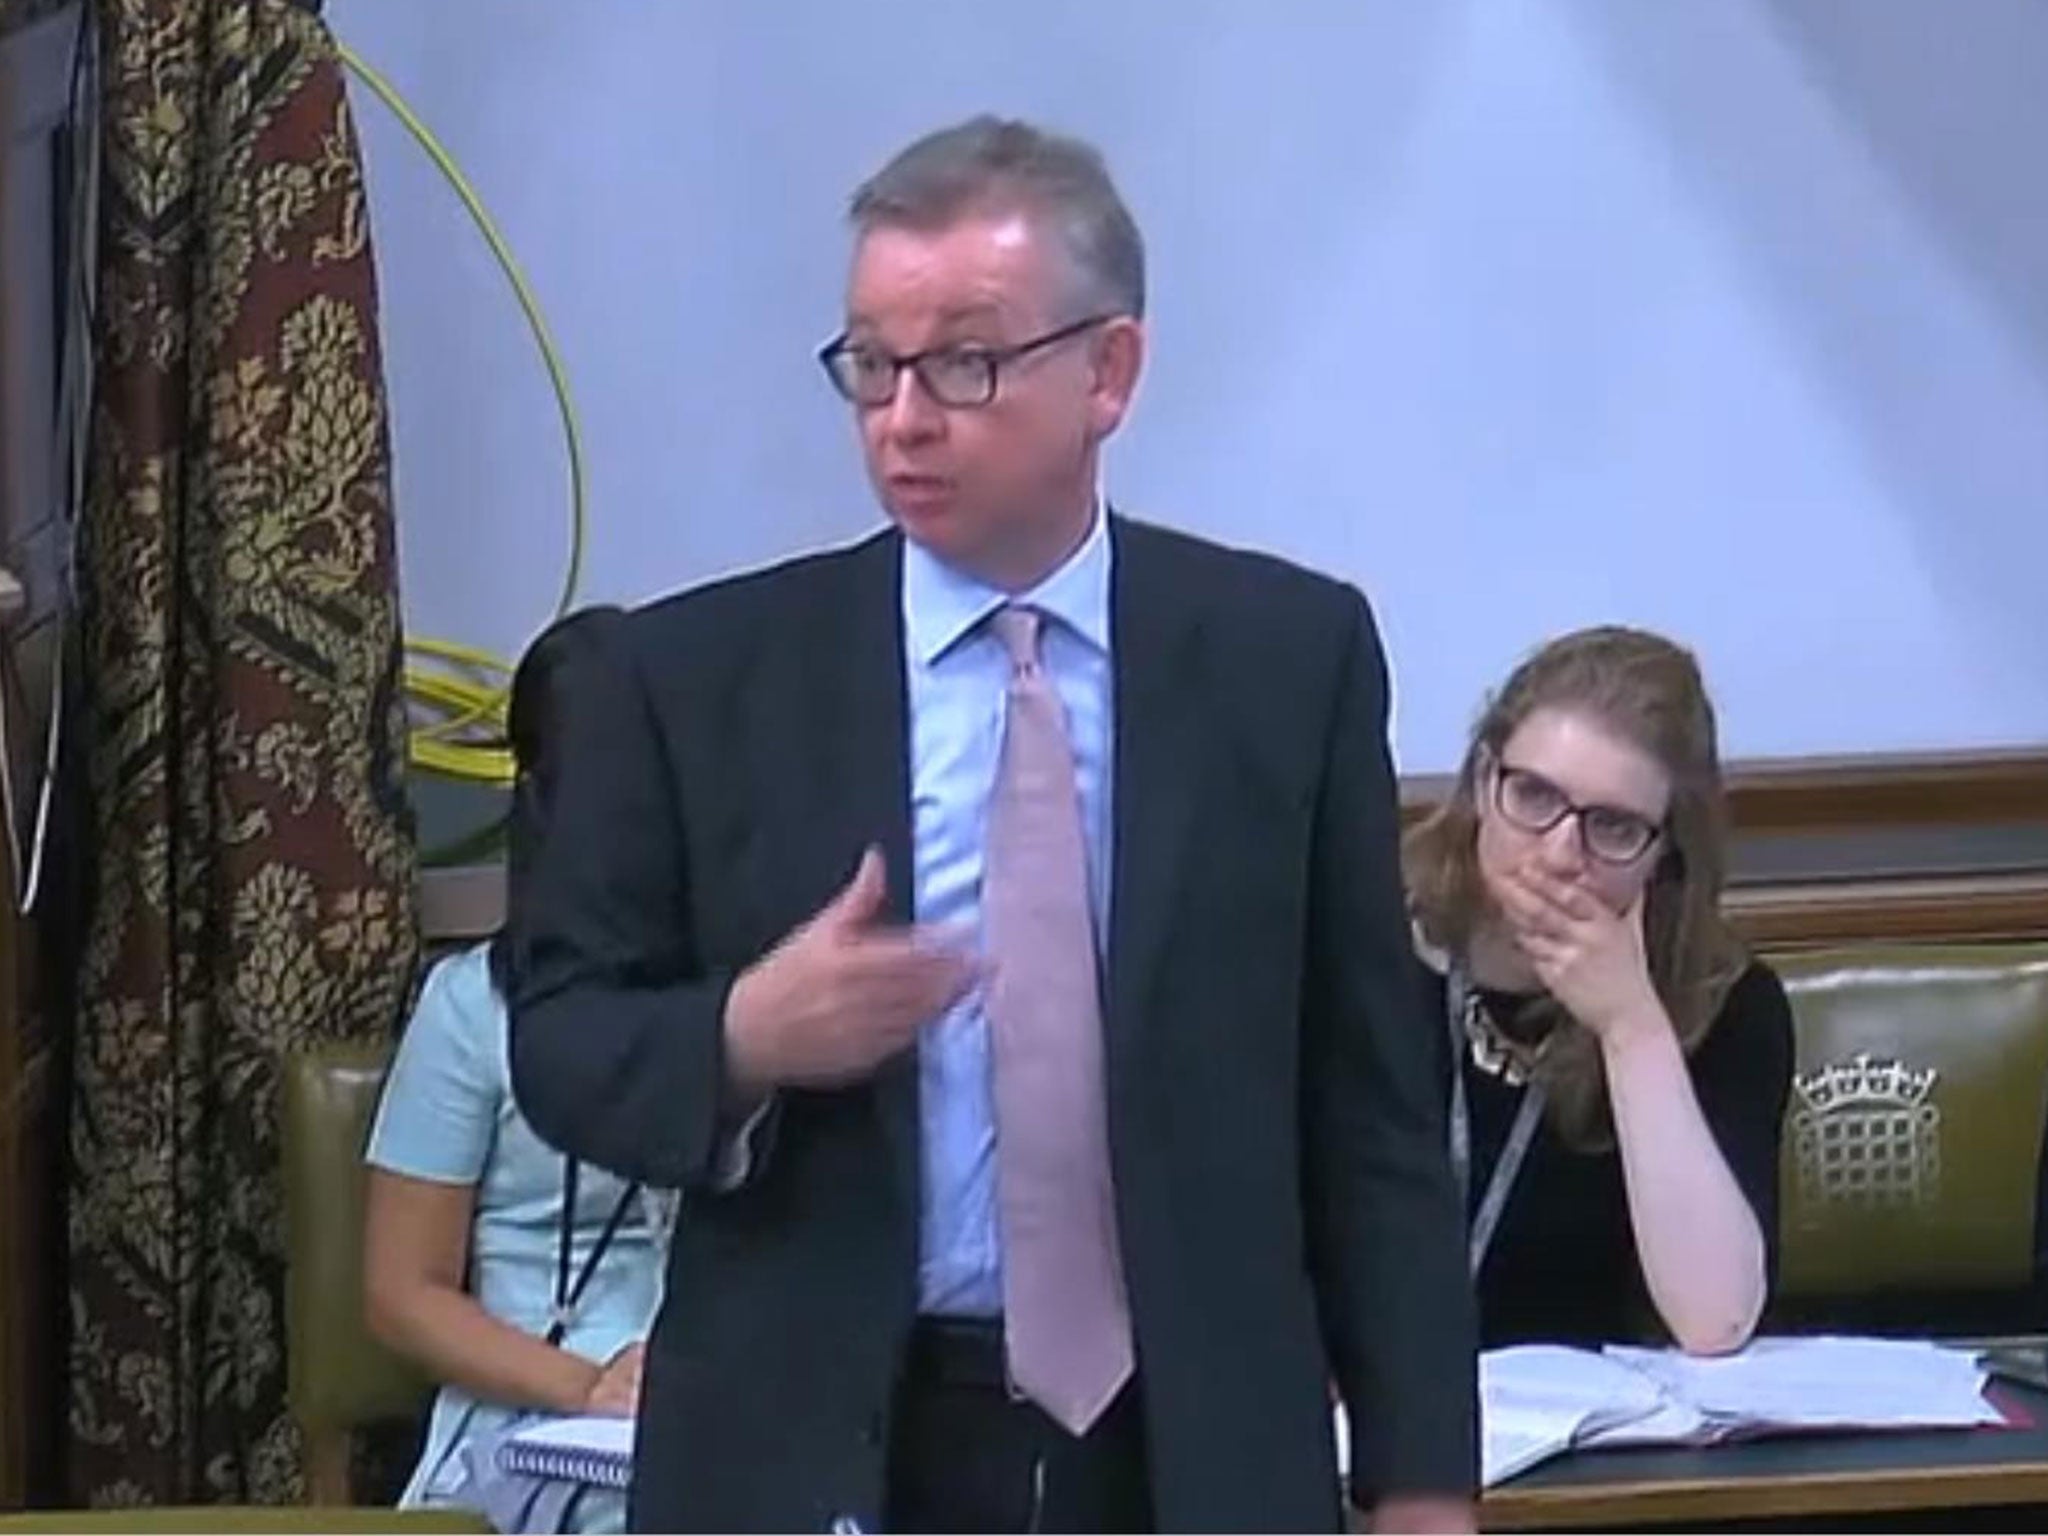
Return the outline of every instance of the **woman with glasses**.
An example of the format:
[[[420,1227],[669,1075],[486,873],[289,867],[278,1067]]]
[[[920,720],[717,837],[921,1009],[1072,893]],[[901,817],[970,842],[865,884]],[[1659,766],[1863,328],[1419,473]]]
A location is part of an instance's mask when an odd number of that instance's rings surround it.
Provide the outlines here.
[[[1727,836],[1713,712],[1691,654],[1655,634],[1609,626],[1564,635],[1525,659],[1482,713],[1449,800],[1411,833],[1404,851],[1410,901],[1435,1021],[1444,1045],[1453,1161],[1465,1189],[1484,1343],[1593,1342],[1661,1333],[1689,1352],[1737,1349],[1757,1326],[1774,1268],[1779,1133],[1794,1053],[1789,1005],[1775,973],[1744,951],[1719,914]]]

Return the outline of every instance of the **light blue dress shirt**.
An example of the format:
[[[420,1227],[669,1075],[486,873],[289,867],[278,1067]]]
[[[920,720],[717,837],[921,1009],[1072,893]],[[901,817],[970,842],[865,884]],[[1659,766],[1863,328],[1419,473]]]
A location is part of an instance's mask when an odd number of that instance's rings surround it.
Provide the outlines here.
[[[1071,557],[1034,589],[1012,598],[947,566],[911,541],[904,541],[902,596],[909,711],[915,920],[955,927],[980,941],[986,821],[1002,743],[1010,665],[1002,644],[983,622],[1008,601],[1041,612],[1041,659],[1063,704],[1075,755],[1098,951],[1107,943],[1113,717],[1109,598],[1112,550],[1106,517],[1099,507],[1091,532]],[[976,991],[923,1031],[919,1041],[922,1185],[919,1297],[923,1313],[991,1317],[1003,1309],[990,1036],[981,995]]]

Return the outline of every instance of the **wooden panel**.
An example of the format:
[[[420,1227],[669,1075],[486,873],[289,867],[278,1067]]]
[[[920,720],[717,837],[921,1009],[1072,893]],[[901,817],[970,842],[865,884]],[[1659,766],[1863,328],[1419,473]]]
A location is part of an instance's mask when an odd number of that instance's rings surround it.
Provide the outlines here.
[[[422,869],[418,878],[419,918],[422,936],[431,947],[474,942],[493,934],[503,920],[505,897],[504,871],[501,864]]]
[[[11,898],[0,892],[0,1193],[0,1351],[0,1508],[20,1507],[25,1501],[24,1475],[29,1451],[25,1438],[29,1414],[22,1411],[28,1391],[23,1353],[29,1330],[24,1311],[22,1254],[25,1246],[23,1195],[31,1185],[24,1168],[31,1114],[40,1096],[36,1084],[41,1075],[21,1042],[22,1021],[18,1004],[23,937]],[[0,878],[12,884],[13,872],[4,842],[0,842]]]
[[[1571,1453],[1543,1464],[1484,1493],[1478,1516],[1484,1529],[1706,1528],[1724,1523],[1806,1518],[1818,1529],[1864,1528],[1872,1522],[1830,1525],[1818,1518],[1918,1511],[1918,1519],[1877,1524],[1878,1529],[1974,1529],[1979,1523],[1965,1512],[1989,1506],[2048,1503],[2048,1394],[2000,1382],[1991,1397],[2011,1421],[2004,1428],[1768,1436],[1710,1446],[1659,1446]],[[1990,1529],[2038,1529],[2038,1523],[1996,1520]]]
[[[1727,776],[1733,822],[1740,831],[1811,830],[1819,828],[2048,822],[2048,746],[2000,751],[1762,761],[1732,765]]]
[[[1916,940],[1980,942],[2048,938],[2048,871],[2029,873],[1918,879],[1854,880],[1740,887],[1729,890],[1723,903],[1733,924],[1753,945],[1768,950],[1860,941],[1887,942]]]
[[[7,1194],[0,1206],[0,1508],[18,1507],[53,1491],[60,1363],[56,1357],[57,1279],[60,1272],[54,1184],[60,1162],[52,1145],[57,1127],[53,1090],[55,1049],[46,1039],[5,1049],[0,1079],[0,1186]],[[0,985],[13,994],[24,986],[24,935],[8,903],[0,905]]]
[[[1943,1515],[1960,1507],[2048,1503],[2048,1464],[2018,1467],[1912,1468],[1816,1474],[1754,1482],[1703,1477],[1584,1488],[1566,1486],[1518,1488],[1511,1483],[1486,1495],[1479,1520],[1485,1530],[1547,1529],[1571,1531],[1608,1527],[1639,1529],[1664,1524],[1696,1529],[1710,1523],[1785,1517],[1859,1515],[1917,1511],[1930,1518],[1924,1529],[1948,1528]]]

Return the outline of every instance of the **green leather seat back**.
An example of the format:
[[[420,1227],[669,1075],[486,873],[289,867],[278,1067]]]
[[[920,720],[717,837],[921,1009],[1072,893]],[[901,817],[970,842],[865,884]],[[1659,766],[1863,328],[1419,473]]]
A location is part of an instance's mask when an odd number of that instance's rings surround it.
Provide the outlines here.
[[[2024,1286],[2032,1279],[2037,1176],[2048,1097],[2048,944],[1865,946],[1785,956],[1774,961],[1787,986],[1796,1020],[1797,1058],[1782,1147],[1779,1293],[1785,1298]]]
[[[292,1409],[309,1441],[375,1422],[417,1415],[430,1388],[418,1370],[376,1341],[366,1328],[363,1296],[364,1148],[390,1054],[386,1048],[328,1047],[286,1058],[282,1130],[288,1234],[287,1320],[289,1339],[289,1392]]]

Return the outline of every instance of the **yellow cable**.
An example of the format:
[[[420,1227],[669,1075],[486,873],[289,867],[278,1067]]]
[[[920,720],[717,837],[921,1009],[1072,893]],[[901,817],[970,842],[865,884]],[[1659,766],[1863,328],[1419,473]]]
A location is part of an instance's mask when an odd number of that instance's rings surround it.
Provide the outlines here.
[[[456,642],[422,638],[406,642],[407,657],[425,657],[487,675],[488,682],[416,665],[409,660],[402,677],[406,698],[417,709],[438,717],[415,725],[409,736],[409,757],[414,766],[455,777],[505,785],[513,779],[513,761],[505,744],[510,662],[485,650]],[[565,369],[537,300],[519,264],[475,190],[447,150],[391,84],[337,36],[334,40],[339,58],[392,111],[454,189],[511,284],[548,371],[566,444],[570,485],[571,531],[569,557],[554,616],[559,618],[573,609],[579,589],[587,529],[586,482],[581,432]]]
[[[408,642],[408,652],[490,675],[498,680],[490,685],[416,666],[408,666],[404,677],[408,695],[416,701],[462,711],[454,717],[416,726],[415,733],[443,739],[492,718],[496,704],[502,702],[512,669],[503,659],[483,649],[454,642],[422,638]],[[502,740],[504,720],[495,720]]]

